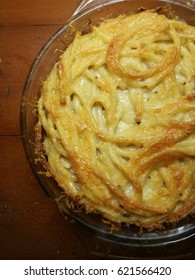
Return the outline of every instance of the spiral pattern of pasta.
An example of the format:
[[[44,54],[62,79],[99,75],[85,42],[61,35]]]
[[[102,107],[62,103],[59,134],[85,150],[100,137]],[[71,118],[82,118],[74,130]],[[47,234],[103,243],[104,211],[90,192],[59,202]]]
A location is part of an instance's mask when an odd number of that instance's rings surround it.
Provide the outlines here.
[[[121,15],[113,19],[105,20],[97,26],[93,26],[92,31],[88,34],[83,35],[77,32],[75,38],[62,55],[44,83],[38,105],[38,122],[36,126],[37,140],[37,151],[43,150],[42,161],[49,175],[54,177],[59,185],[72,200],[84,207],[87,212],[95,212],[100,214],[108,221],[119,223],[142,225],[147,228],[158,228],[165,222],[174,222],[194,211],[195,201],[195,28],[181,21],[168,18],[151,11],[145,11],[131,16]]]

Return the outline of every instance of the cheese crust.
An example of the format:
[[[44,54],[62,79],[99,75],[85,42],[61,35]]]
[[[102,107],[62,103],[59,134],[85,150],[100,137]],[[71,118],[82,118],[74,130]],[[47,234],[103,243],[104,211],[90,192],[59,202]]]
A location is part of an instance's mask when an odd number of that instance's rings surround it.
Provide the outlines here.
[[[145,11],[131,16],[123,15],[104,21],[97,26],[93,26],[90,33],[83,35],[78,32],[73,41],[61,56],[48,77],[43,83],[41,94],[37,104],[38,120],[36,127],[36,150],[47,173],[55,179],[66,194],[77,204],[85,208],[86,212],[94,212],[100,214],[103,218],[112,223],[142,226],[149,229],[159,228],[165,223],[173,223],[194,212],[195,204],[195,28],[179,20],[171,19],[151,11]]]

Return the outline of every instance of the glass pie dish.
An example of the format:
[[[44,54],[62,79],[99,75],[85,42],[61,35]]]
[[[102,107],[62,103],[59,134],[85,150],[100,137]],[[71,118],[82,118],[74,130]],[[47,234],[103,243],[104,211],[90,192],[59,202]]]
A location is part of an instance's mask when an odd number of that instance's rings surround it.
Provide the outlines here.
[[[28,74],[24,88],[21,104],[20,116],[21,124],[21,134],[24,147],[29,163],[36,177],[43,188],[52,198],[56,203],[62,213],[78,222],[73,226],[80,227],[81,237],[85,239],[88,234],[93,237],[93,242],[83,241],[90,251],[97,255],[110,258],[127,258],[131,259],[144,258],[179,258],[193,258],[195,255],[195,222],[194,217],[188,217],[180,222],[161,231],[143,231],[140,235],[140,229],[131,226],[131,230],[125,227],[113,232],[108,225],[102,222],[98,215],[92,214],[87,214],[83,211],[78,211],[69,207],[69,199],[64,195],[62,195],[62,191],[53,178],[44,175],[44,171],[41,165],[37,160],[34,145],[35,140],[34,127],[36,122],[35,109],[37,99],[40,93],[42,82],[48,75],[53,67],[54,63],[58,60],[61,54],[74,38],[76,30],[81,30],[83,34],[89,32],[91,23],[95,24],[101,19],[105,19],[114,17],[125,12],[134,13],[144,9],[154,9],[161,10],[169,16],[174,12],[177,16],[191,25],[195,25],[195,3],[192,1],[172,1],[150,0],[146,1],[132,0],[127,1],[117,0],[110,1],[106,0],[99,0],[95,1],[91,0],[79,2],[80,3],[68,21],[45,45],[37,56]]]

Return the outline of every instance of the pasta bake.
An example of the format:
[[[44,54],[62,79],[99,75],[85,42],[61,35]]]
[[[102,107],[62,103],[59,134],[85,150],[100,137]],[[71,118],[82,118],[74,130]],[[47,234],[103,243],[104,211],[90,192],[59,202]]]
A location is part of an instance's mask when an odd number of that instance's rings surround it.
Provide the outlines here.
[[[88,213],[98,213],[105,221],[119,225],[125,224],[129,226],[133,224],[150,230],[159,228],[168,223],[174,223],[194,212],[195,204],[195,27],[191,26],[179,19],[168,19],[165,15],[152,11],[144,11],[131,15],[123,15],[103,21],[97,25],[92,26],[92,30],[86,35],[78,31],[73,41],[62,54],[59,61],[55,64],[50,74],[43,83],[41,94],[37,104],[38,121],[35,127],[36,139],[36,152],[46,171],[47,176],[52,176],[67,196],[77,205]]]

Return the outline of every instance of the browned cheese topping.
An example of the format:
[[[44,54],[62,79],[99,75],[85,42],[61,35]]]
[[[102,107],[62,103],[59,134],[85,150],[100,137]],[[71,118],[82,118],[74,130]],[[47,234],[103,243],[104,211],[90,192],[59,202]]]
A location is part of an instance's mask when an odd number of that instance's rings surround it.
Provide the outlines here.
[[[41,96],[38,102],[38,122],[36,129],[39,140],[36,147],[41,145],[45,156],[43,163],[48,172],[71,199],[85,208],[87,212],[94,212],[99,213],[107,220],[111,222],[140,225],[149,229],[160,227],[165,222],[174,222],[193,212],[195,204],[195,28],[181,21],[170,19],[151,11],[145,11],[131,16],[121,15],[116,18],[103,21],[99,26],[94,26],[89,34],[82,35],[78,32],[74,40],[61,56],[43,85]],[[39,134],[44,131],[43,135]]]

